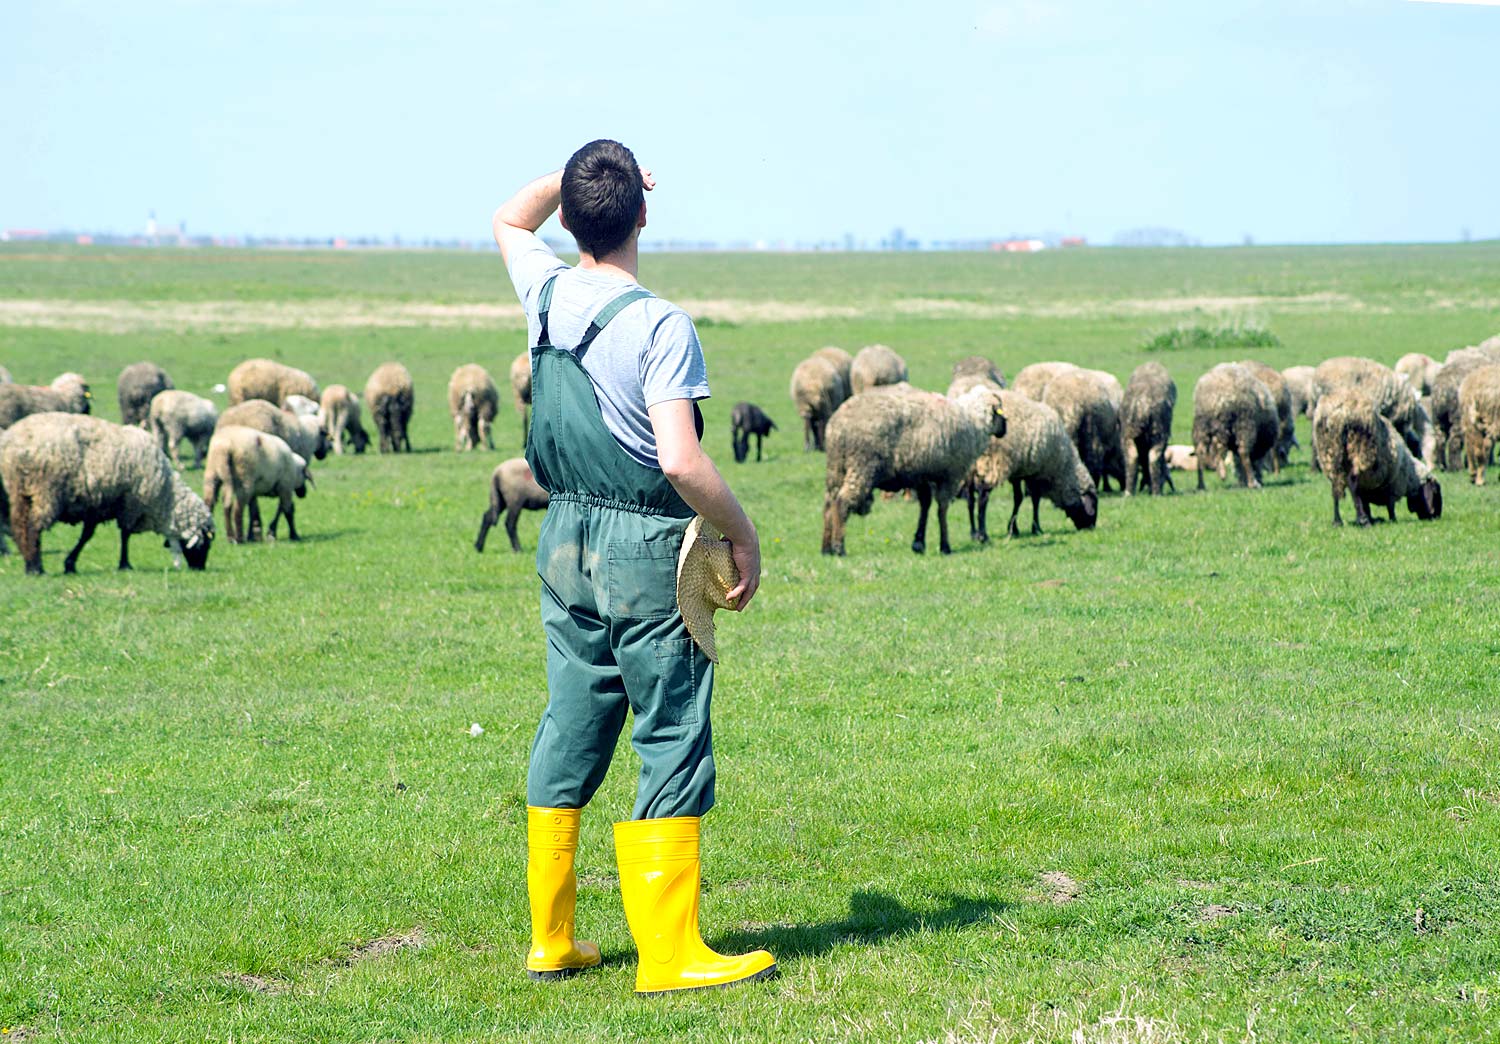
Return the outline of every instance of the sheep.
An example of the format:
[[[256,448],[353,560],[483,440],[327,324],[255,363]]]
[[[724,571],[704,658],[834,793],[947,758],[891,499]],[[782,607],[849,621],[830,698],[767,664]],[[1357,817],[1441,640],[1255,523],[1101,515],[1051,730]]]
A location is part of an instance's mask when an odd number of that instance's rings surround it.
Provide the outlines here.
[[[955,380],[962,377],[975,376],[986,378],[1002,389],[1007,385],[1002,371],[988,357],[977,355],[971,355],[953,363],[952,373]]]
[[[1465,377],[1459,389],[1461,425],[1466,457],[1474,485],[1484,485],[1491,451],[1500,433],[1500,365],[1490,364],[1475,369]]]
[[[269,359],[257,358],[240,363],[231,371],[227,383],[229,403],[235,405],[250,399],[263,399],[279,406],[284,405],[288,396],[298,393],[316,402],[321,397],[318,383],[306,372]]]
[[[10,383],[0,384],[0,430],[7,429],[23,418],[36,413],[57,412],[89,414],[91,410],[92,394],[87,382],[77,373],[63,373],[47,387],[32,386]]]
[[[217,408],[212,401],[183,390],[168,390],[158,393],[151,401],[148,416],[148,429],[154,433],[162,450],[169,455],[174,467],[182,468],[177,445],[184,438],[191,440],[194,448],[194,467],[201,466],[218,419]]]
[[[125,367],[118,378],[117,395],[122,424],[147,428],[150,403],[157,393],[175,388],[172,378],[159,366],[150,362],[140,362]]]
[[[481,442],[494,449],[491,427],[498,408],[498,391],[488,372],[479,364],[467,364],[457,368],[452,375],[448,388],[448,402],[455,429],[455,450],[460,452],[477,448]]]
[[[847,515],[869,513],[874,488],[890,491],[916,489],[920,504],[919,519],[911,550],[924,553],[926,526],[932,499],[937,498],[941,552],[951,553],[947,517],[948,506],[993,436],[1003,436],[1007,427],[998,392],[976,387],[954,402],[932,393],[913,391],[853,396],[830,419],[827,432],[828,459],[825,489],[823,553],[843,556]]]
[[[813,357],[823,359],[833,366],[839,377],[842,389],[839,395],[840,404],[852,395],[852,380],[851,375],[853,356],[843,349],[835,346],[826,346],[813,352]]]
[[[204,569],[213,535],[212,512],[183,482],[149,433],[89,416],[47,412],[22,419],[8,430],[0,451],[0,481],[8,497],[10,528],[23,558],[27,575],[43,574],[40,535],[55,523],[82,524],[80,539],[64,559],[64,573],[75,573],[78,556],[101,522],[115,521],[120,531],[119,570],[131,569],[127,547],[131,534],[151,530],[165,536],[176,560],[195,570]]]
[[[1255,360],[1241,360],[1240,365],[1244,366],[1268,388],[1275,404],[1278,418],[1278,431],[1277,440],[1269,459],[1273,474],[1279,474],[1281,467],[1289,458],[1291,448],[1297,445],[1295,433],[1295,414],[1290,392],[1280,372],[1271,366]]]
[[[1084,369],[1083,372],[1093,377],[1103,389],[1117,413],[1123,404],[1124,389],[1119,380],[1112,374],[1106,371]]]
[[[321,418],[321,399],[317,401],[300,394],[293,394],[287,396],[281,407],[287,411],[301,417],[308,417]]]
[[[1319,399],[1336,387],[1353,387],[1363,389],[1374,401],[1382,416],[1386,417],[1406,441],[1411,452],[1420,456],[1430,455],[1431,451],[1427,419],[1420,406],[1417,394],[1411,386],[1382,364],[1366,358],[1345,356],[1326,360],[1315,369],[1314,390]],[[1313,432],[1313,453],[1316,458],[1316,431]]]
[[[1139,462],[1144,460],[1147,479],[1146,485],[1151,495],[1161,495],[1164,484],[1173,485],[1164,457],[1171,433],[1176,396],[1176,387],[1167,370],[1160,363],[1148,361],[1135,369],[1125,390],[1121,413],[1122,440],[1125,463],[1124,494],[1131,495],[1137,487]]]
[[[274,406],[266,400],[247,400],[224,411],[218,418],[216,430],[234,426],[247,427],[277,436],[288,444],[292,450],[307,460],[322,460],[328,455],[330,444],[328,436],[318,418],[300,416]]]
[[[1440,518],[1442,507],[1441,489],[1425,464],[1414,458],[1400,433],[1379,411],[1377,402],[1362,387],[1347,385],[1333,388],[1321,396],[1314,417],[1314,442],[1323,473],[1330,479],[1333,501],[1333,524],[1341,527],[1340,502],[1347,486],[1355,504],[1357,525],[1370,525],[1369,504],[1385,505],[1394,522],[1396,498],[1405,497],[1409,510],[1424,520]]]
[[[1194,390],[1193,445],[1197,460],[1198,490],[1204,490],[1203,470],[1205,466],[1222,470],[1228,457],[1233,455],[1238,464],[1240,483],[1254,489],[1261,488],[1260,460],[1274,448],[1278,433],[1278,413],[1269,389],[1246,368],[1236,363],[1224,363],[1214,367],[1199,379]]]
[[[12,378],[8,370],[4,367],[0,365],[0,384],[5,384],[12,383]]]
[[[1007,537],[1019,536],[1017,518],[1025,496],[1031,496],[1033,508],[1032,535],[1040,534],[1039,500],[1044,495],[1065,512],[1078,530],[1091,529],[1097,522],[1098,491],[1055,410],[1013,389],[999,392],[1007,429],[1004,437],[992,438],[969,474],[968,501],[971,537],[982,543],[988,542],[986,518],[990,491],[1010,481],[1013,494],[1013,511],[1007,526]]]
[[[408,370],[398,362],[387,362],[378,367],[368,379],[364,392],[364,399],[372,415],[372,421],[379,437],[379,449],[380,453],[411,451],[408,427],[414,406],[414,383]]]
[[[489,479],[489,507],[482,519],[475,545],[476,552],[483,552],[488,531],[496,524],[502,511],[506,512],[504,524],[513,553],[522,550],[517,533],[518,518],[523,510],[542,510],[548,506],[549,493],[537,483],[529,466],[524,458],[511,458],[495,467]]]
[[[1500,360],[1492,359],[1489,354],[1477,348],[1466,348],[1451,353],[1432,381],[1430,414],[1432,419],[1434,448],[1431,464],[1451,472],[1464,466],[1462,430],[1462,412],[1460,404],[1459,390],[1464,380],[1476,370]]]
[[[1419,397],[1430,394],[1433,380],[1443,365],[1424,353],[1412,352],[1404,355],[1398,360],[1393,369],[1397,375],[1407,380]]]
[[[1012,388],[1038,402],[1042,401],[1048,383],[1057,375],[1079,369],[1075,364],[1064,362],[1044,362],[1031,364],[1021,369],[1015,376]]]
[[[880,385],[894,384],[908,379],[908,368],[904,358],[886,346],[877,344],[865,347],[854,358],[849,369],[849,389],[851,395],[858,395]]]
[[[1305,416],[1311,420],[1316,403],[1316,397],[1313,386],[1315,368],[1310,366],[1293,366],[1280,372],[1290,397],[1294,416]]]
[[[356,454],[363,454],[370,440],[361,422],[361,408],[359,400],[344,384],[333,384],[324,390],[319,409],[324,429],[334,454],[343,455],[343,438],[345,434],[349,436]]]
[[[756,439],[756,461],[760,462],[762,458],[762,439],[776,429],[775,423],[757,406],[752,403],[743,401],[736,404],[731,410],[732,446],[735,462],[744,462],[748,456],[750,435],[754,435]]]
[[[792,373],[790,394],[799,415],[804,420],[804,452],[825,450],[825,429],[830,418],[847,398],[844,381],[833,364],[825,358],[816,355],[799,363]]]
[[[249,541],[261,540],[261,521],[257,501],[259,496],[277,496],[279,504],[268,531],[274,540],[278,521],[284,515],[287,521],[290,541],[299,541],[294,522],[295,507],[293,497],[302,498],[313,481],[306,459],[277,436],[248,427],[226,426],[216,431],[210,444],[205,470],[203,499],[211,513],[221,492],[225,497],[224,510],[226,538],[232,543],[245,543],[244,510],[248,505],[250,518]]]
[[[1186,471],[1197,471],[1199,466],[1193,445],[1174,444],[1167,447],[1164,456],[1165,463],[1170,469]]]
[[[1078,449],[1080,456],[1097,486],[1107,478],[1114,478],[1124,489],[1125,479],[1125,460],[1122,447],[1120,417],[1103,382],[1091,371],[1076,369],[1055,375],[1048,383],[1041,401],[1055,410]]]
[[[529,429],[529,407],[532,401],[531,388],[531,359],[530,350],[525,350],[512,361],[509,372],[509,376],[514,398],[515,411],[521,416],[522,428],[522,445],[525,445]]]

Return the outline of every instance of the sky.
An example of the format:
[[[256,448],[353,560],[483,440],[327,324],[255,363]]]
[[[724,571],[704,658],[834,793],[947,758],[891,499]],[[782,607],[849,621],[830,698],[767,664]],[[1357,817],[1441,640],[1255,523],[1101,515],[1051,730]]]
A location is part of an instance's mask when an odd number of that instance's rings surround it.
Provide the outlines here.
[[[653,0],[542,3],[373,0],[6,0],[0,7],[0,227],[136,232],[149,214],[198,234],[487,239],[491,211],[530,178],[561,166],[575,148],[599,136],[622,140],[656,176],[644,240],[880,243],[895,227],[924,242],[1052,232],[1106,242],[1134,227],[1170,227],[1206,243],[1426,241],[1500,237],[1500,6],[1381,0],[1054,0],[966,3]]]

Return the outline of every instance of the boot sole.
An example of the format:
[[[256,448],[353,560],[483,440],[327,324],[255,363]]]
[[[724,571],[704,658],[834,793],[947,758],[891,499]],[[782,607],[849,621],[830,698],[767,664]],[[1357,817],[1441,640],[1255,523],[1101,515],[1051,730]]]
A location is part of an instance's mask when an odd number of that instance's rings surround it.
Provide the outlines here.
[[[527,977],[533,981],[546,982],[565,980],[593,968],[600,967],[597,963],[591,965],[553,970],[542,971],[527,969]]]
[[[708,984],[700,986],[688,986],[662,990],[637,991],[637,996],[650,997],[657,997],[671,994],[714,989],[721,989],[743,985],[775,978],[779,973],[778,964],[773,964],[750,976],[743,978],[721,983]]]

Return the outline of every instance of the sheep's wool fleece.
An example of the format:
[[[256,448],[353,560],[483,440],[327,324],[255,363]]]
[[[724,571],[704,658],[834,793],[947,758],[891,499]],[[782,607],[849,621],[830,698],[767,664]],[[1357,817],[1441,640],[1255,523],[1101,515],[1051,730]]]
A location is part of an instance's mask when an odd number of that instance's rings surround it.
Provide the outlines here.
[[[1058,507],[1070,507],[1080,503],[1084,493],[1095,491],[1094,484],[1055,410],[1018,391],[1006,390],[1000,393],[1006,421],[1006,435],[1002,438],[990,439],[988,447],[976,462],[974,472],[975,484],[991,490],[1007,482],[1029,480]]]
[[[150,529],[169,537],[187,538],[212,526],[207,507],[182,482],[152,436],[137,427],[125,427],[87,415],[45,414],[27,418],[11,428],[0,455],[0,475],[13,498],[25,495],[32,499],[34,516],[40,524],[113,518],[129,533]]]
[[[1381,503],[1416,492],[1429,473],[1427,467],[1412,456],[1399,433],[1377,410],[1375,402],[1360,389],[1343,387],[1321,398],[1315,414],[1314,424],[1319,465],[1330,481],[1336,494],[1342,496],[1351,475],[1358,475],[1358,491]]]

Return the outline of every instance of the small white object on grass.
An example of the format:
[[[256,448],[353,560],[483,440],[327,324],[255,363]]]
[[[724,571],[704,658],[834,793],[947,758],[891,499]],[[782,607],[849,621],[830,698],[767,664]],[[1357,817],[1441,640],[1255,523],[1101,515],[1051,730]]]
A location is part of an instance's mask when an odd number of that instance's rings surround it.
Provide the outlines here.
[[[218,383],[213,386],[212,391],[219,394],[224,394],[227,390],[227,386],[223,383]]]
[[[470,736],[476,738],[484,733],[484,728],[479,723],[475,722],[470,725],[468,732]]]

